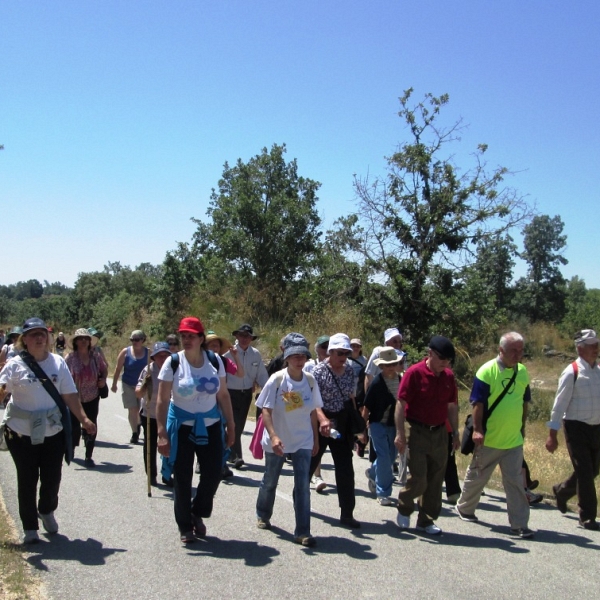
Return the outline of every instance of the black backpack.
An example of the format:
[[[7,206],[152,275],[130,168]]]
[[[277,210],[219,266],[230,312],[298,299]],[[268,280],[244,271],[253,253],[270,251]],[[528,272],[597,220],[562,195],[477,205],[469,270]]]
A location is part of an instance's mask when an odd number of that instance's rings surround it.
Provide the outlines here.
[[[174,375],[179,367],[180,363],[180,358],[178,353],[172,353],[171,356],[171,367]],[[210,362],[217,371],[219,371],[219,365],[218,360],[215,353],[210,350],[206,350],[206,353]]]

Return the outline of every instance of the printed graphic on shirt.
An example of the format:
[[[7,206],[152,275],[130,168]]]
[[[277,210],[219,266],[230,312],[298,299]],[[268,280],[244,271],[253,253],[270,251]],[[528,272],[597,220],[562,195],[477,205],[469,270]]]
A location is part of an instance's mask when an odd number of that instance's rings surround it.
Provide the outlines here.
[[[181,396],[191,396],[198,392],[210,394],[215,394],[219,388],[219,379],[216,377],[209,377],[211,378],[201,377],[197,378],[193,378],[184,380],[179,382],[179,386],[178,391]]]
[[[282,397],[285,403],[285,407],[286,413],[300,408],[304,406],[304,401],[301,393],[296,391],[288,391],[282,393]]]

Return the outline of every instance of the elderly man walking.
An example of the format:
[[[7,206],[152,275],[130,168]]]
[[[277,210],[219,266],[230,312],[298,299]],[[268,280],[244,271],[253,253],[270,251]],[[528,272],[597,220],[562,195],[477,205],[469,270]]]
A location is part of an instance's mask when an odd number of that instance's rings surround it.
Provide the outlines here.
[[[409,475],[405,485],[399,492],[397,523],[402,530],[410,526],[410,516],[414,510],[414,501],[418,498],[419,510],[415,529],[437,536],[443,532],[435,523],[442,509],[442,489],[447,461],[448,433],[445,426],[447,418],[452,426],[454,449],[459,448],[458,428],[457,386],[454,375],[449,366],[455,355],[455,349],[450,340],[441,336],[433,336],[429,343],[428,357],[406,370],[401,381],[395,411],[396,437],[394,442],[399,452],[403,453],[407,445],[405,433],[405,418],[409,425],[408,460]]]
[[[577,493],[580,526],[588,530],[599,530],[600,526],[597,521],[597,497],[594,480],[598,476],[600,468],[600,368],[597,362],[599,350],[599,340],[594,330],[586,329],[578,332],[574,337],[578,358],[562,372],[559,382],[550,420],[547,424],[550,429],[545,448],[552,453],[558,448],[557,433],[563,421],[564,426],[565,440],[574,471],[565,481],[553,486],[558,508],[562,513],[566,513],[568,500]]]
[[[524,348],[524,339],[519,333],[511,332],[501,336],[498,356],[481,366],[475,376],[470,401],[473,407],[473,439],[475,446],[473,457],[466,474],[462,493],[457,503],[457,513],[463,521],[478,522],[475,512],[482,492],[496,466],[500,466],[505,493],[511,536],[517,538],[532,538],[534,533],[528,528],[529,514],[529,505],[523,483],[522,474],[524,431],[528,405],[531,398],[527,368],[521,364]]]

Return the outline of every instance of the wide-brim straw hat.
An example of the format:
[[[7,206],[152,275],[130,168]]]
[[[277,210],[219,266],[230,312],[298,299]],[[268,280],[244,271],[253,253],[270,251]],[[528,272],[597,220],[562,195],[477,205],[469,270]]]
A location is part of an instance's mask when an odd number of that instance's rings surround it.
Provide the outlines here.
[[[90,339],[91,345],[93,347],[98,343],[99,339],[95,336],[91,335],[86,328],[80,328],[75,331],[73,335],[69,337],[68,342],[70,347],[74,350],[73,341],[77,338],[84,337]]]

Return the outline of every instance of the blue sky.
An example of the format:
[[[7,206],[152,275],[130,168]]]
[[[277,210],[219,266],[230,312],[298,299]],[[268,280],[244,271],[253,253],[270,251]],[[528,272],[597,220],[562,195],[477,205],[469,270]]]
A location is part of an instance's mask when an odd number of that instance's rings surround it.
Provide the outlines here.
[[[470,166],[467,156],[480,143],[487,143],[489,166],[506,166],[517,173],[508,182],[537,205],[539,213],[562,216],[568,238],[566,276],[580,275],[590,287],[600,287],[594,252],[599,222],[600,124],[596,103],[600,89],[600,3],[589,1],[395,1],[177,1],[62,0],[58,3],[13,0],[0,5],[0,145],[0,200],[3,237],[0,284],[35,278],[73,285],[79,272],[101,270],[109,260],[133,266],[143,262],[160,263],[178,241],[189,241],[195,228],[189,217],[204,218],[212,186],[216,187],[225,161],[247,160],[274,143],[287,143],[287,159],[297,158],[300,174],[321,181],[319,209],[326,227],[341,215],[354,210],[353,175],[385,175],[386,159],[408,135],[397,115],[402,91],[413,86],[415,100],[427,93],[451,95],[442,119],[448,125],[461,116],[469,126],[455,150],[459,165]]]

